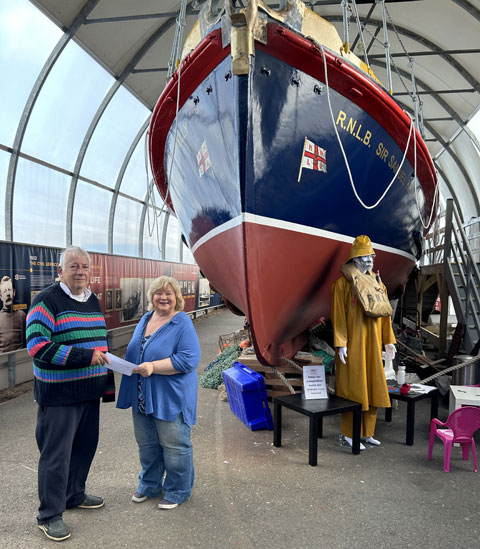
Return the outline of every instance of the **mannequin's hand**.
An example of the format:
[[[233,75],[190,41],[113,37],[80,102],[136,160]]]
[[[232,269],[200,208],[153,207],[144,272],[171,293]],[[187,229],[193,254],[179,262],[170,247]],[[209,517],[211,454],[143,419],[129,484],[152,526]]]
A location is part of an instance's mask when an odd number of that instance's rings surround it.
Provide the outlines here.
[[[385,347],[386,355],[386,359],[389,360],[394,360],[396,353],[396,348],[394,344],[386,344]]]
[[[343,364],[346,364],[347,352],[347,348],[345,347],[338,347],[338,354],[340,359]]]

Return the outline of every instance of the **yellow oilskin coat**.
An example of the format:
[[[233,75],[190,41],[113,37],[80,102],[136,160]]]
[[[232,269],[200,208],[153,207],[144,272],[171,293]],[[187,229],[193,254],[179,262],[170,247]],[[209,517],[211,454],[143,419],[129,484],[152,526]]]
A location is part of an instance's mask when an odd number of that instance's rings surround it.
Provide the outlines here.
[[[382,358],[382,344],[397,343],[392,329],[391,317],[372,318],[365,315],[361,306],[355,298],[351,283],[342,275],[332,286],[332,306],[331,315],[334,332],[334,347],[347,347],[347,365],[343,364],[336,355],[336,383],[338,396],[361,403],[363,412],[368,411],[370,407],[391,407],[386,383]]]

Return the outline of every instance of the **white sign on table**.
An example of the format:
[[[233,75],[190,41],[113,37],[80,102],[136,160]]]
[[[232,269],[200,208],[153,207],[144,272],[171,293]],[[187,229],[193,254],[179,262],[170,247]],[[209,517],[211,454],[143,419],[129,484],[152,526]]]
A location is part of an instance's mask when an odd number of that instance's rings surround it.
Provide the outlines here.
[[[328,393],[325,372],[325,367],[322,365],[315,365],[311,366],[303,366],[303,375],[304,397],[306,399],[328,399]]]

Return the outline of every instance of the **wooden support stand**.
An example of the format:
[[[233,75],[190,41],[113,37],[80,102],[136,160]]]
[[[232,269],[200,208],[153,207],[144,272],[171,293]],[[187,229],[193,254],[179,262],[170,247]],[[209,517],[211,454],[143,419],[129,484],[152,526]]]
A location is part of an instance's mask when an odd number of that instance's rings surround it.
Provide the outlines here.
[[[258,360],[255,354],[248,354],[244,353],[236,360],[264,376],[266,386],[267,396],[270,403],[274,397],[284,396],[291,394],[290,390],[285,384],[282,379],[275,374],[271,367],[262,365]],[[284,362],[275,366],[276,370],[284,376],[297,393],[301,392],[303,388],[303,379],[302,372],[290,364]],[[293,361],[301,367],[305,365],[319,365],[323,363],[322,358],[313,355],[302,355],[300,359],[294,358]]]

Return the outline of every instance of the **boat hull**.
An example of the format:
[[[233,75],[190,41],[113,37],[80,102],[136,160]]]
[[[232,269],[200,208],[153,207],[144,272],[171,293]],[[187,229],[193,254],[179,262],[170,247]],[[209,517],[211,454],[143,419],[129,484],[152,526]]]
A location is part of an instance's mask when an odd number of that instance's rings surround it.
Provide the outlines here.
[[[433,206],[436,181],[433,166],[420,136],[413,130],[411,120],[379,85],[333,54],[322,50],[280,25],[269,23],[267,45],[257,44],[249,75],[233,76],[228,49],[221,45],[219,31],[214,31],[195,53],[185,61],[181,75],[179,111],[175,109],[177,88],[174,81],[160,98],[149,129],[152,167],[160,190],[176,213],[183,232],[205,277],[234,305],[246,314],[252,330],[258,357],[266,363],[276,364],[281,356],[291,357],[304,344],[309,329],[320,317],[329,315],[331,287],[356,235],[368,234],[377,254],[375,268],[379,268],[390,294],[403,287],[414,264],[423,230],[418,211],[427,220]],[[419,184],[413,177],[415,163]]]

